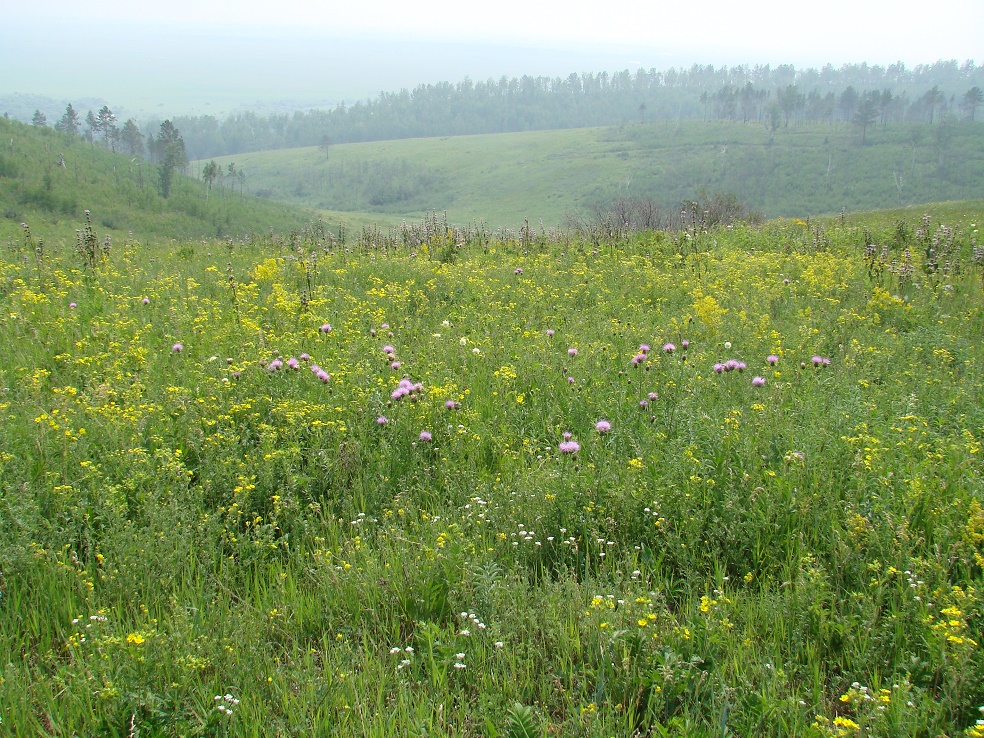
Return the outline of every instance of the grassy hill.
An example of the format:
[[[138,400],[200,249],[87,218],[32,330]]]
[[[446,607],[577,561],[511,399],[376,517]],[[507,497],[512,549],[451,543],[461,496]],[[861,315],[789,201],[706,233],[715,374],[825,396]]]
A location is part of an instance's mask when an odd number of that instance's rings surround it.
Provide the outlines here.
[[[122,238],[131,233],[138,239],[225,237],[253,231],[286,230],[310,221],[313,216],[288,205],[270,202],[229,190],[213,189],[206,203],[204,184],[189,177],[178,176],[168,200],[157,194],[158,167],[137,158],[113,153],[76,137],[68,137],[48,128],[38,128],[0,118],[0,238],[20,238],[22,221],[36,230],[70,239],[82,224],[85,210],[90,210],[93,224],[100,233]]]
[[[748,205],[770,217],[814,215],[974,197],[984,190],[984,125],[950,123],[942,125],[902,124],[868,130],[864,146],[858,128],[844,124],[794,125],[776,130],[774,140],[762,125],[718,122],[658,122],[617,127],[403,140],[333,146],[327,154],[315,147],[244,154],[216,159],[225,166],[232,161],[250,171],[250,190],[269,198],[342,215],[351,221],[395,222],[420,216],[428,210],[446,211],[453,222],[484,221],[493,226],[518,226],[524,221],[560,226],[571,213],[584,214],[619,197],[649,197],[672,209],[701,189],[732,192]]]

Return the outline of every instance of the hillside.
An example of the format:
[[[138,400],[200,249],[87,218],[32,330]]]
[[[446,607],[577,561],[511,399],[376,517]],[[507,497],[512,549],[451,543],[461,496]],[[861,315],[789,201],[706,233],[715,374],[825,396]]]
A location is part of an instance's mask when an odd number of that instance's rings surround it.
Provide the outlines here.
[[[861,129],[849,124],[795,124],[773,130],[759,124],[690,121],[675,123],[647,123],[613,127],[401,140],[304,148],[259,152],[215,159],[223,167],[233,162],[251,172],[249,189],[268,198],[363,220],[368,216],[384,223],[419,217],[429,210],[446,211],[454,222],[483,221],[493,226],[519,226],[526,219],[549,226],[563,224],[572,216],[586,217],[620,197],[648,197],[672,211],[702,188],[732,193],[768,217],[797,216],[874,209],[979,196],[984,189],[984,125],[967,123],[905,124],[867,129],[863,146]]]
[[[119,238],[131,234],[138,239],[229,237],[253,231],[286,230],[307,223],[312,216],[288,205],[267,202],[237,191],[213,188],[207,201],[204,183],[178,174],[169,199],[163,199],[157,191],[158,167],[146,161],[112,152],[85,142],[82,138],[66,136],[48,128],[39,128],[0,118],[0,238],[19,238],[22,232],[21,222],[64,238],[72,238],[89,210],[97,232]]]

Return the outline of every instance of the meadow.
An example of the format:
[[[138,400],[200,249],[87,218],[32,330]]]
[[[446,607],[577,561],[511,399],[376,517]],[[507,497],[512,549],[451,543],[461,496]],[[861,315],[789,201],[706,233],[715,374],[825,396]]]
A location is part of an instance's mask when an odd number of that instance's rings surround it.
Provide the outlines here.
[[[19,241],[22,235],[21,223],[29,222],[47,241],[72,240],[84,221],[84,210],[91,210],[102,240],[108,235],[112,244],[132,237],[135,232],[142,239],[178,241],[233,236],[254,231],[270,233],[271,229],[281,232],[300,227],[310,220],[310,215],[288,206],[251,197],[239,187],[215,187],[206,201],[205,183],[177,175],[169,198],[160,197],[158,166],[139,157],[112,152],[99,143],[91,144],[78,137],[0,117],[0,239]]]
[[[358,227],[370,222],[398,225],[403,219],[420,220],[430,211],[445,212],[454,223],[484,222],[493,227],[519,228],[526,221],[537,226],[564,226],[573,218],[589,216],[620,198],[651,198],[670,214],[701,191],[733,193],[747,206],[769,218],[814,216],[977,197],[984,188],[984,125],[953,121],[935,125],[912,123],[870,127],[862,146],[860,129],[850,124],[794,122],[773,132],[765,124],[692,120],[637,123],[606,127],[410,139],[332,145],[328,151],[313,147],[245,153],[215,159],[223,167],[232,162],[250,172],[250,192],[323,213],[325,218]]]
[[[0,659],[0,735],[221,736],[984,736],[984,452],[984,252],[979,233],[984,204],[979,201],[913,211],[597,238],[525,229],[512,238],[429,218],[378,238],[344,242],[317,223],[289,234],[146,244],[132,237],[104,252],[98,212],[75,219],[83,237],[66,245],[27,222],[0,258]]]

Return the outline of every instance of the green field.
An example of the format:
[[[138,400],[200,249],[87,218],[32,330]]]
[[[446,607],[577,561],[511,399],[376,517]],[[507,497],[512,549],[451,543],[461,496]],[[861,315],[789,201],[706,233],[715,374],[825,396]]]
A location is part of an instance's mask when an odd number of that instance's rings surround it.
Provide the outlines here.
[[[28,224],[49,241],[74,242],[76,231],[84,226],[87,210],[102,240],[108,235],[114,243],[136,238],[143,241],[227,237],[234,237],[253,232],[283,231],[309,223],[314,216],[287,205],[263,201],[231,189],[214,188],[207,201],[204,184],[178,174],[170,199],[159,195],[157,166],[140,158],[118,154],[85,142],[81,137],[68,137],[48,128],[38,128],[0,118],[0,239],[20,241],[23,234],[22,222]]]
[[[984,727],[984,298],[983,201],[908,211],[674,233],[648,232],[588,243],[573,235],[523,234],[520,241],[457,230],[434,218],[409,224],[392,239],[339,241],[320,227],[218,241],[194,239],[81,253],[56,238],[60,224],[31,226],[0,252],[0,728],[10,736],[842,736],[982,736]],[[468,146],[466,140],[407,142],[408,147]]]
[[[549,227],[565,225],[571,216],[590,218],[598,206],[606,207],[617,198],[651,197],[671,212],[702,190],[734,193],[745,204],[769,217],[798,217],[975,197],[984,191],[984,124],[900,124],[868,130],[864,146],[858,128],[844,124],[800,124],[778,129],[770,143],[770,131],[760,124],[685,121],[678,123],[648,123],[616,127],[403,140],[333,146],[327,154],[318,148],[290,149],[238,155],[217,159],[224,167],[233,162],[250,173],[250,189],[267,197],[324,212],[358,225],[371,221],[396,225],[404,218],[419,219],[428,211],[446,212],[455,223],[483,222],[492,227],[518,228],[526,220]]]

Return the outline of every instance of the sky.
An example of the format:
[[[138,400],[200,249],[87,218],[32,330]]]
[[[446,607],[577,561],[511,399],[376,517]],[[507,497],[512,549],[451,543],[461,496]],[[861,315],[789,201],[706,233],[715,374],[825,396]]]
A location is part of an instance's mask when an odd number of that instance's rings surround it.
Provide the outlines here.
[[[67,98],[84,95],[114,100],[133,109],[166,108],[166,113],[220,111],[279,99],[287,103],[322,104],[359,99],[421,83],[522,75],[565,76],[571,72],[613,72],[623,69],[791,63],[800,68],[863,62],[886,65],[902,60],[908,67],[944,59],[984,61],[984,3],[979,0],[893,0],[829,0],[810,4],[779,0],[707,0],[689,5],[676,0],[612,0],[590,3],[579,0],[500,0],[494,6],[447,0],[237,0],[234,4],[209,0],[169,0],[165,3],[135,3],[131,0],[14,0],[5,10],[0,36],[0,93],[34,93]]]

